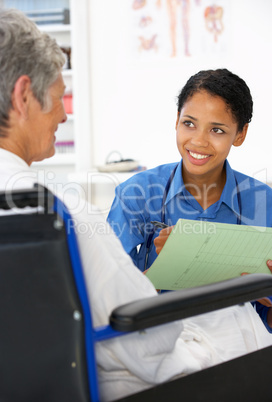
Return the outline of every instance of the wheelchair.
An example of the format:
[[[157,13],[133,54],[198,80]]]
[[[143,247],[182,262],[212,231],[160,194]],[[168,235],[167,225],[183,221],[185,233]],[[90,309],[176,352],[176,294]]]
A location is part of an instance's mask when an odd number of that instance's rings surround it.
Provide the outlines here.
[[[112,313],[107,326],[94,328],[84,280],[76,236],[72,228],[66,229],[68,221],[71,217],[65,205],[42,185],[26,190],[0,193],[0,210],[8,211],[13,207],[19,208],[22,213],[10,214],[3,213],[0,217],[0,257],[1,261],[0,280],[0,298],[1,302],[0,317],[1,328],[0,343],[0,402],[100,402],[95,354],[95,343],[101,341],[177,320],[257,299],[272,294],[272,275],[251,275],[197,288],[164,293],[158,297],[149,298],[118,307]],[[224,363],[162,384],[118,400],[131,402],[136,401],[196,401],[271,401],[270,376],[272,369],[272,346]],[[32,207],[30,213],[24,213],[24,207]]]

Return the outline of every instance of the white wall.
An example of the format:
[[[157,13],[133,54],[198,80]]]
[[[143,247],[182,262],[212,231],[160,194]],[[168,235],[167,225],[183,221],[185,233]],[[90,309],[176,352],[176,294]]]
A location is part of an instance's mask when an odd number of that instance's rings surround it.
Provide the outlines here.
[[[272,181],[272,127],[270,120],[272,102],[270,98],[272,87],[271,77],[272,67],[272,0],[199,0],[202,6],[217,3],[225,5],[226,15],[225,38],[226,46],[225,51],[211,54],[196,53],[189,57],[181,55],[175,58],[165,57],[155,60],[155,58],[137,58],[131,50],[132,41],[131,8],[133,0],[89,0],[92,100],[93,166],[104,164],[107,154],[114,150],[119,150],[126,157],[134,158],[149,168],[162,163],[179,160],[175,142],[176,96],[189,77],[201,69],[218,68],[225,67],[244,78],[251,89],[254,101],[254,115],[248,134],[248,138],[241,148],[233,149],[229,157],[232,167],[265,180]],[[195,0],[190,0],[191,12],[196,11],[197,7]],[[192,41],[197,44],[197,30],[194,30]],[[161,0],[163,10],[166,6],[166,0]],[[150,3],[157,0],[146,0]]]

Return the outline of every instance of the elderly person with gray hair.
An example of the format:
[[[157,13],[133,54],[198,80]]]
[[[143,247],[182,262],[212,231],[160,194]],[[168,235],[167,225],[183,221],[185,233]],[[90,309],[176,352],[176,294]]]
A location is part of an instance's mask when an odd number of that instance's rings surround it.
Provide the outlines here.
[[[62,99],[65,88],[61,72],[65,59],[60,47],[46,34],[39,31],[37,27],[28,20],[22,21],[23,16],[19,12],[11,11],[1,11],[0,42],[1,59],[0,72],[1,76],[0,87],[0,147],[9,151],[21,158],[29,165],[34,161],[50,157],[54,154],[55,133],[59,123],[65,122],[67,118],[64,109]],[[17,122],[26,123],[17,127]]]
[[[1,191],[16,188],[32,187],[35,179],[30,168],[31,163],[54,155],[55,133],[59,124],[67,121],[62,99],[65,87],[61,72],[65,59],[56,42],[45,33],[41,33],[33,22],[29,20],[19,11],[1,9],[0,14],[0,181]],[[147,330],[144,335],[137,333],[118,339],[103,342],[96,347],[101,396],[102,400],[116,399],[168,380],[177,375],[184,375],[238,356],[271,344],[271,337],[250,304],[225,309],[223,314],[212,313],[191,319],[164,325],[160,329],[154,328]],[[67,204],[76,223],[85,222],[92,228],[92,237],[87,233],[78,233],[78,240],[93,319],[95,325],[106,325],[111,311],[118,306],[144,297],[159,296],[151,283],[134,265],[107,224],[103,235],[95,231],[97,225],[104,222],[98,212],[88,213],[88,204],[82,200],[81,207],[74,211],[72,204]]]

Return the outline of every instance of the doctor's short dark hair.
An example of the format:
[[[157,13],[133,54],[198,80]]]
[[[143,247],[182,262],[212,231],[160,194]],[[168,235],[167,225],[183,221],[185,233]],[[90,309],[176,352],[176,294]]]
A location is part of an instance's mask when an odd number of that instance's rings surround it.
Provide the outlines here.
[[[252,97],[249,89],[245,81],[238,76],[226,69],[219,69],[215,70],[203,70],[190,77],[178,96],[177,103],[179,113],[189,98],[193,96],[197,92],[204,90],[213,95],[219,96],[225,101],[238,125],[238,131],[242,130],[245,124],[249,123],[252,119],[253,105]]]

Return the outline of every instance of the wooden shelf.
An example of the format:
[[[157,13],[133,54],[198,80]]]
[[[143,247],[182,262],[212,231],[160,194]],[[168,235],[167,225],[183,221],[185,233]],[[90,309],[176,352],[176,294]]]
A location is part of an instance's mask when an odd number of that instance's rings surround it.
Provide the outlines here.
[[[71,122],[74,121],[74,114],[67,114],[67,121]]]
[[[63,69],[62,72],[63,77],[69,77],[73,75],[73,70],[71,69]]]
[[[86,184],[91,182],[93,184],[97,184],[101,183],[106,184],[112,184],[117,185],[127,180],[137,173],[139,172],[125,172],[119,173],[121,172],[103,173],[95,169],[91,169],[93,170],[86,171],[76,172],[69,174],[69,180],[77,182],[81,184]]]
[[[34,162],[32,165],[37,168],[38,167],[46,166],[59,165],[57,166],[66,165],[75,165],[75,154],[73,153],[66,153],[60,154],[62,153],[56,153],[53,157],[45,159],[42,161],[38,162]]]
[[[70,32],[71,30],[71,24],[49,24],[41,25],[41,24],[37,26],[41,31],[50,33],[59,32]]]

